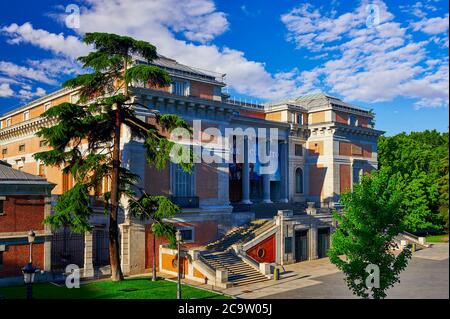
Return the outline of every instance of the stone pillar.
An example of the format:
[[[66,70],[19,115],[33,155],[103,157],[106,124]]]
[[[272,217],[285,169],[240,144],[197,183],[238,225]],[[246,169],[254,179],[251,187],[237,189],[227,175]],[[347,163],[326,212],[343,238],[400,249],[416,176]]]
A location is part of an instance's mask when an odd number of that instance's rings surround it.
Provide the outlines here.
[[[263,178],[263,203],[272,203],[270,196],[270,175],[268,174],[264,174],[262,178]]]
[[[242,174],[242,199],[241,203],[244,204],[253,204],[250,200],[250,183],[249,168],[249,164],[248,143],[248,139],[246,136],[244,139],[244,160]]]
[[[312,260],[317,259],[318,257],[318,251],[317,247],[318,237],[318,230],[317,225],[313,224],[312,224],[310,229],[309,231],[310,235],[309,240],[309,259]]]
[[[225,162],[226,163],[219,163],[217,168],[218,174],[218,199],[222,205],[230,205],[229,194],[229,163]]]
[[[93,258],[93,233],[91,232],[85,232],[85,237],[84,258],[83,277],[94,277]]]
[[[288,146],[287,141],[282,141],[280,144],[280,177],[281,195],[280,202],[284,203],[288,203],[289,190],[288,189],[288,165],[289,167],[288,158]]]
[[[121,263],[122,271],[124,275],[128,275],[130,272],[129,248],[129,237],[130,221],[128,220],[123,223],[119,225],[121,237],[120,247],[121,253]]]
[[[51,226],[46,224],[44,227],[45,233],[46,233],[44,245],[44,255],[43,270],[46,271],[51,271],[51,255],[52,239]],[[48,197],[45,197],[44,218],[49,217],[51,213],[52,203],[52,199],[50,194]]]

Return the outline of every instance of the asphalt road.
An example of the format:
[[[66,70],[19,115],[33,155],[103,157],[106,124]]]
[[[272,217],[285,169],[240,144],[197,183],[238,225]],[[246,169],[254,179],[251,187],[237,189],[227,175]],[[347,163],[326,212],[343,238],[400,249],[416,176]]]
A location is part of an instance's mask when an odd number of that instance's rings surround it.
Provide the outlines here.
[[[402,298],[421,299],[449,299],[449,259],[439,260],[426,259],[417,257],[413,257],[405,271],[400,276],[401,282],[397,284],[387,292],[387,298],[404,299]],[[321,276],[314,279],[322,283],[315,285],[291,290],[263,297],[263,298],[284,299],[341,299],[356,298],[348,289],[343,279],[343,274],[339,272],[334,274]]]

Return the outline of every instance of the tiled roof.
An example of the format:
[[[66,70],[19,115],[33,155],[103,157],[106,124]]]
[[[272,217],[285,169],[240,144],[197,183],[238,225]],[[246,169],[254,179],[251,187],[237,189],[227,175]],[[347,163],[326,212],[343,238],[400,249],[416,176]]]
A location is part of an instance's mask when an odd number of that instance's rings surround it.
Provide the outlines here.
[[[27,173],[13,168],[12,169],[11,165],[0,160],[0,184],[51,184],[45,178]]]

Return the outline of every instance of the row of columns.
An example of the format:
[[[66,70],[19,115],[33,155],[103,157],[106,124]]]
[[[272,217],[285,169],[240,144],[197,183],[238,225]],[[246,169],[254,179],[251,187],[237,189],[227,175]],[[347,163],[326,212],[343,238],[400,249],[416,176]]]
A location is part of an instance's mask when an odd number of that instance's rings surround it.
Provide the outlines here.
[[[280,150],[280,175],[281,197],[280,202],[287,203],[288,201],[288,161],[287,163],[288,155],[288,143],[284,141],[279,144]],[[250,197],[250,175],[248,147],[248,138],[244,138],[244,160],[242,172],[242,204],[252,204]],[[263,188],[263,203],[272,203],[271,198],[270,178],[270,174],[262,174]]]

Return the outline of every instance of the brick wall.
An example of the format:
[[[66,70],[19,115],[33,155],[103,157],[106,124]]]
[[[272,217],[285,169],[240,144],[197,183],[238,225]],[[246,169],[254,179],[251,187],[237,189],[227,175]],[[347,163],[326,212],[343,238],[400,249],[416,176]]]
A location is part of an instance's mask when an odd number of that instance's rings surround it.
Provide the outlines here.
[[[197,97],[205,99],[209,99],[212,100],[214,95],[214,86],[211,84],[203,83],[201,82],[191,81],[190,87],[191,93],[191,95]]]
[[[309,192],[311,196],[320,196],[322,193],[323,187],[324,185],[326,172],[327,168],[319,164],[320,165],[316,165],[310,166],[309,171]]]
[[[218,173],[217,168],[215,163],[208,164],[204,163],[199,163],[196,167],[197,172],[196,179],[196,192],[197,196],[201,199],[214,198],[218,198]]]
[[[0,215],[0,232],[12,232],[27,231],[31,229],[36,230],[44,230],[44,226],[42,222],[44,218],[44,212],[45,204],[43,196],[7,196],[4,202],[4,215]]]
[[[339,173],[340,171],[340,192],[341,194],[350,189],[351,187],[351,173],[350,169],[351,169],[350,165],[346,164],[342,164],[341,163]]]
[[[21,245],[10,245],[6,247],[6,251],[3,252],[3,263],[0,267],[0,277],[17,276],[23,275],[21,269],[28,263],[29,259],[29,244],[23,244]],[[44,251],[44,243],[38,244],[33,244],[33,251],[32,255],[33,265],[39,269],[43,269]]]

